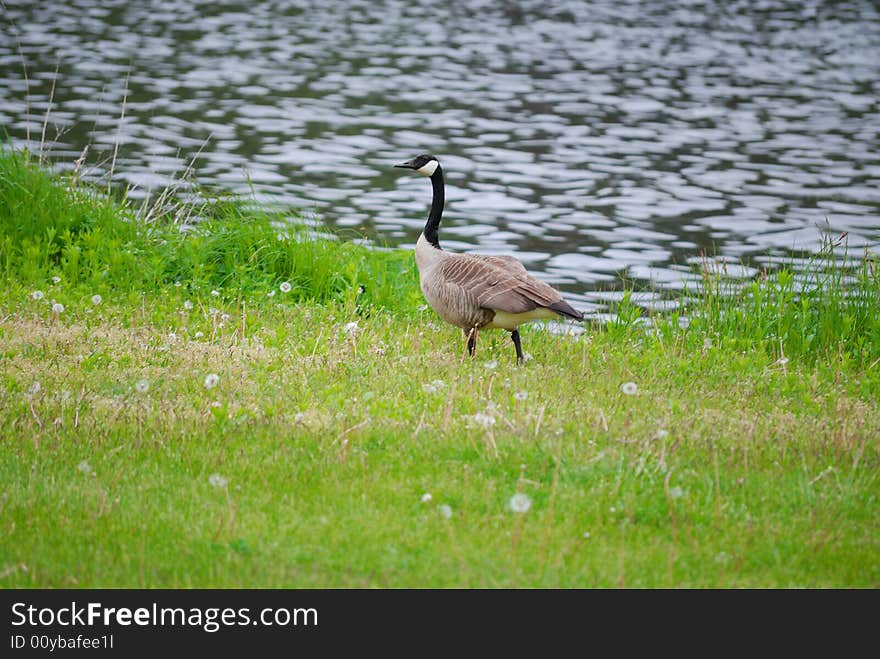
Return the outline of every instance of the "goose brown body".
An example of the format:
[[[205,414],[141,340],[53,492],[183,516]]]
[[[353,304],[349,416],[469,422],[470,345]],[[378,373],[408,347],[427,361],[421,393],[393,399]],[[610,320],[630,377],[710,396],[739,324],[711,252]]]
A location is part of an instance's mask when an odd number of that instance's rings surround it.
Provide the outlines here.
[[[444,320],[465,330],[473,328],[503,328],[511,331],[528,321],[565,315],[580,320],[582,315],[566,303],[554,288],[530,275],[514,257],[451,253],[431,246],[422,234],[416,246],[416,261],[420,276],[420,286],[427,302]]]
[[[415,255],[420,278],[420,287],[429,306],[444,320],[463,329],[468,337],[469,354],[474,355],[477,334],[480,329],[498,328],[510,331],[516,348],[518,362],[523,360],[518,327],[524,323],[544,318],[567,317],[576,320],[583,320],[582,314],[565,301],[556,289],[528,273],[515,257],[448,252],[439,248],[438,229],[442,213],[444,190],[442,171],[435,157],[425,154],[396,166],[410,168],[432,179],[434,194],[430,215],[416,246]]]

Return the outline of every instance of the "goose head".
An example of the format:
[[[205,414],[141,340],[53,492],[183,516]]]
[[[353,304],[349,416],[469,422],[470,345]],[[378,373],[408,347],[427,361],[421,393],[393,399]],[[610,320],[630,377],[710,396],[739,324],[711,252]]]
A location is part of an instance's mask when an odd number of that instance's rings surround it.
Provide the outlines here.
[[[428,154],[421,154],[405,162],[394,165],[395,167],[412,169],[423,176],[430,177],[433,175],[439,166],[439,162],[435,156]]]

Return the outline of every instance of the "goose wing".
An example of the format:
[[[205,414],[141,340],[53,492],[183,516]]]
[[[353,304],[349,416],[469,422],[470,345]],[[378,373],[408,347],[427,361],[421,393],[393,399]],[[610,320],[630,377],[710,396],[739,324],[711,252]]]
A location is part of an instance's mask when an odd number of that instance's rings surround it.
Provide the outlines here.
[[[526,313],[541,306],[576,318],[580,314],[563,301],[558,291],[527,273],[522,264],[512,257],[458,254],[439,262],[437,276],[448,285],[456,286],[475,300],[479,307],[514,314]]]
[[[528,274],[525,268],[519,260],[512,256],[506,255],[473,255],[478,258],[487,262],[508,270],[513,274],[514,273]]]

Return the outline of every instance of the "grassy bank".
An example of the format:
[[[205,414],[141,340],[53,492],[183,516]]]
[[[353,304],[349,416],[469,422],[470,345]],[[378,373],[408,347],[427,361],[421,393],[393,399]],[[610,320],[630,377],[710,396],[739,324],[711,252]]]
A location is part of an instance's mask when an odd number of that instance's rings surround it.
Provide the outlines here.
[[[422,308],[411,254],[370,250],[342,241],[316,239],[303,229],[279,230],[285,218],[235,203],[213,202],[150,213],[52,175],[17,154],[0,157],[0,263],[5,275],[0,297],[0,587],[175,587],[208,586],[327,587],[747,587],[880,585],[878,517],[880,282],[869,259],[848,270],[832,263],[807,277],[785,270],[732,292],[711,277],[687,308],[689,324],[674,315],[645,326],[632,305],[621,305],[617,322],[563,335],[526,328],[522,343],[533,358],[518,368],[504,333],[483,333],[476,360],[463,359],[462,335]],[[181,233],[175,220],[188,213],[205,218],[196,230]]]

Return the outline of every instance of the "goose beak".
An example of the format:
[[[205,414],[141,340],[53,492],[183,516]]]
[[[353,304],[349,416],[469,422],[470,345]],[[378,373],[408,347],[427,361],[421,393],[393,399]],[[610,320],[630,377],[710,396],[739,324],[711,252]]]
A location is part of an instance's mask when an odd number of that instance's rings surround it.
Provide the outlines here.
[[[395,168],[404,168],[415,169],[413,159],[400,163],[394,165]]]

